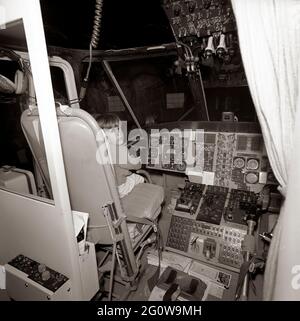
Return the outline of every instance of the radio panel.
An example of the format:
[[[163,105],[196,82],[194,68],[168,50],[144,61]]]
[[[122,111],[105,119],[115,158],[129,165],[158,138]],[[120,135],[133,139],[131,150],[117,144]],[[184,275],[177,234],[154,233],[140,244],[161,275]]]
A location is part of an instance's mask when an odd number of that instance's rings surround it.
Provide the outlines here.
[[[205,37],[212,34],[220,32],[227,32],[236,30],[236,26],[233,13],[231,6],[230,1],[217,1],[195,0],[163,0],[163,6],[168,17],[174,33],[179,39],[181,38],[194,36],[199,37]]]
[[[8,264],[20,271],[24,273],[28,278],[47,289],[53,292],[55,292],[67,282],[68,278],[62,274],[50,268],[43,264],[41,264],[23,255],[19,255],[8,263]]]
[[[246,233],[246,229],[232,227],[224,225],[216,225],[181,216],[174,214],[172,218],[167,240],[166,249],[167,249],[204,262],[239,272],[243,260],[241,249],[241,243]]]

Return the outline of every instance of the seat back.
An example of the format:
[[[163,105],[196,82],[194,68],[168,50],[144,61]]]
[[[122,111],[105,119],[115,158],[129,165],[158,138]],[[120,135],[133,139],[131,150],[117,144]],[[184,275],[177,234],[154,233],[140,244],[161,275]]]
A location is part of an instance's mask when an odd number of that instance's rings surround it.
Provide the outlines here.
[[[88,239],[94,243],[107,244],[112,244],[112,240],[103,211],[102,207],[108,203],[112,202],[112,194],[117,192],[115,180],[110,164],[102,165],[98,163],[96,157],[99,146],[96,137],[100,129],[93,117],[83,110],[68,108],[70,114],[64,114],[57,108],[58,124],[68,187],[71,206],[72,210],[80,211],[89,213],[89,226]],[[33,111],[26,110],[22,115],[21,120],[23,130],[36,161],[38,162],[46,184],[51,189],[50,179],[47,164],[44,145],[41,133],[38,112],[36,109]]]

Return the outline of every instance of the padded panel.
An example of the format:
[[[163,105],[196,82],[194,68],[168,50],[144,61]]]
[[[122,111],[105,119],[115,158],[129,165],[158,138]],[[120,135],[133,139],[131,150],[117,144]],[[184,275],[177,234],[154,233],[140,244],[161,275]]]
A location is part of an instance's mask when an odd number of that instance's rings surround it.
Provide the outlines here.
[[[58,121],[64,160],[70,199],[72,209],[74,210],[86,212],[90,214],[89,225],[89,240],[95,243],[110,244],[111,239],[105,218],[103,214],[102,206],[103,206],[112,200],[108,186],[106,182],[106,177],[102,166],[99,166],[96,157],[97,147],[95,138],[93,132],[86,122],[76,117],[63,117],[59,116]]]
[[[89,213],[88,240],[94,243],[107,244],[112,244],[112,239],[103,212],[102,207],[113,200],[111,193],[118,193],[115,181],[110,188],[106,175],[109,171],[105,166],[98,163],[96,158],[98,145],[96,139],[97,123],[92,120],[90,115],[83,111],[80,111],[83,115],[75,116],[58,115],[58,123],[62,148],[69,194],[72,210],[80,211]],[[159,210],[164,198],[164,193],[162,187],[151,184],[138,184],[133,191],[122,200],[124,211],[126,215],[135,216],[139,218],[151,218]],[[32,152],[42,172],[45,183],[51,187],[42,134],[38,115],[31,115],[27,109],[22,115],[21,121],[23,130],[32,150]],[[114,187],[114,191],[109,189]]]
[[[164,199],[164,191],[162,187],[154,184],[143,183],[136,185],[134,189],[127,195],[122,199],[121,199],[123,206],[126,215],[141,218],[146,218],[151,219],[160,207]]]

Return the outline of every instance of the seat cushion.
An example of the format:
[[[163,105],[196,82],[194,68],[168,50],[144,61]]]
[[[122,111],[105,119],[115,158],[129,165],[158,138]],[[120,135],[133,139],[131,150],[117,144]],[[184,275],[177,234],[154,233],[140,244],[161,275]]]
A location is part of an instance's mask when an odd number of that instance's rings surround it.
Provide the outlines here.
[[[140,218],[144,218],[151,219],[156,213],[159,209],[164,199],[164,191],[162,187],[154,184],[143,183],[135,186],[133,190],[127,195],[121,199],[125,213],[126,215]]]

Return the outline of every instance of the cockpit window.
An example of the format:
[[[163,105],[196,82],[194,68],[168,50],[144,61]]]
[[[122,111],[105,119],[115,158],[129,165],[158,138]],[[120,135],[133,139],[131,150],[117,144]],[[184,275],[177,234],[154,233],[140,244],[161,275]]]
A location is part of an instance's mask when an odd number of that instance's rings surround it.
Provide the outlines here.
[[[198,88],[191,88],[185,69],[181,67],[178,57],[173,55],[150,58],[110,62],[111,69],[127,100],[134,112],[141,125],[147,126],[149,122],[160,123],[184,120],[201,120],[195,96],[192,90],[200,90],[200,83]],[[222,121],[222,112],[233,112],[239,121],[256,122],[256,116],[249,90],[246,85],[226,86],[213,86],[208,70],[201,70],[210,121]],[[81,103],[82,108],[92,113],[98,113],[113,112],[118,114],[122,120],[126,120],[134,125],[130,114],[121,99],[115,87],[103,69],[100,63],[94,63],[90,77],[90,82],[85,99]]]

